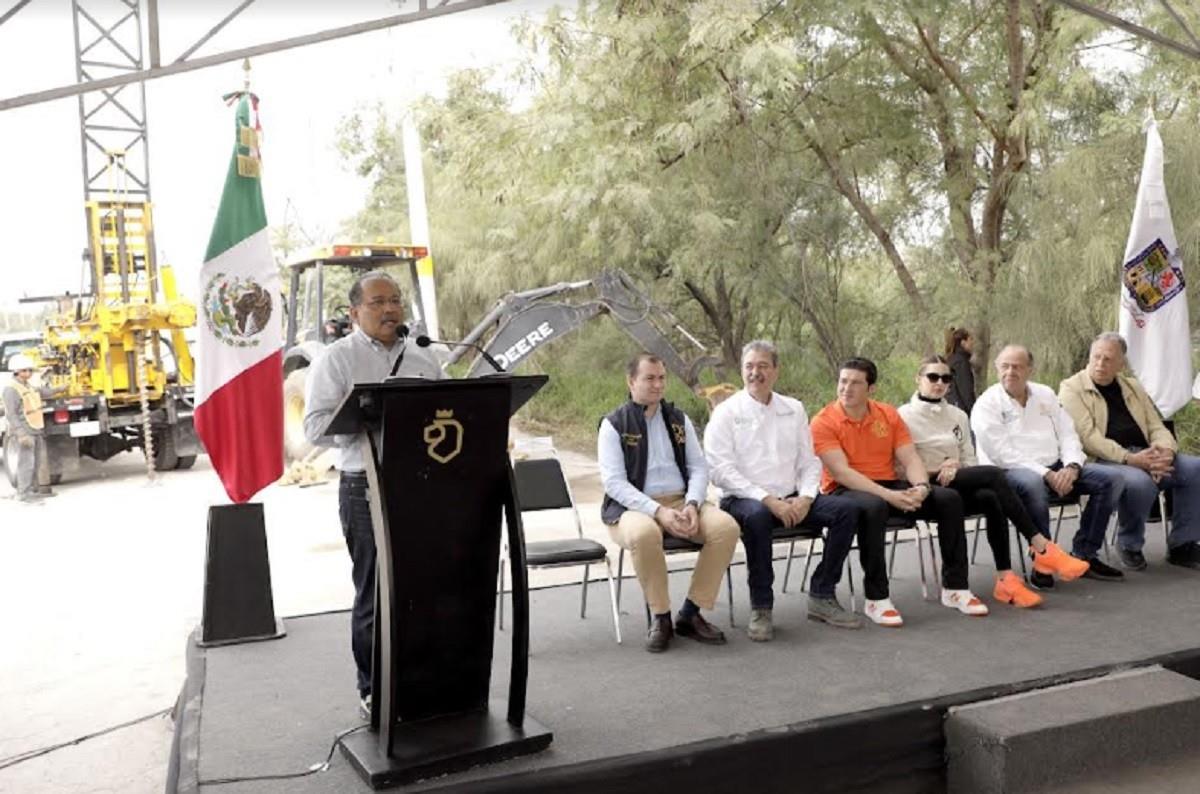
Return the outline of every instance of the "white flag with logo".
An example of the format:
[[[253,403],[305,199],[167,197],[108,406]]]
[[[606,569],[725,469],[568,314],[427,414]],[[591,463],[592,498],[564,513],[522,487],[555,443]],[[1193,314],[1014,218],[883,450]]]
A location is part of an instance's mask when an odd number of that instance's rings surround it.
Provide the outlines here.
[[[1192,372],[1188,309],[1184,275],[1163,178],[1163,146],[1156,121],[1149,115],[1146,124],[1146,148],[1130,233],[1125,251],[1120,294],[1119,331],[1128,343],[1128,363],[1164,417],[1169,418],[1190,401],[1192,388]]]

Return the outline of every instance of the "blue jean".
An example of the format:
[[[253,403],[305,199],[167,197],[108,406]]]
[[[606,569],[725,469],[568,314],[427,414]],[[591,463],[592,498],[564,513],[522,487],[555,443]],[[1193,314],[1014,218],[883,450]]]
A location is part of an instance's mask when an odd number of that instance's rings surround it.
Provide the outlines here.
[[[853,543],[859,523],[859,509],[851,500],[831,495],[817,495],[800,527],[818,532],[823,528],[828,528],[821,560],[811,578],[810,595],[819,598],[834,598],[843,565]],[[770,609],[773,605],[774,570],[772,538],[774,529],[783,525],[762,501],[746,498],[724,497],[719,505],[735,519],[741,528],[743,545],[746,551],[748,582],[752,609]]]
[[[374,633],[376,578],[376,551],[366,475],[342,474],[339,485],[339,516],[345,541],[352,561],[352,576],[355,592],[352,610],[351,635],[351,648],[357,671],[357,684],[360,695],[364,697],[371,692]]]
[[[1072,554],[1081,559],[1094,559],[1102,546],[1110,517],[1122,492],[1121,479],[1105,467],[1089,464],[1083,466],[1068,497],[1076,498],[1082,495],[1090,496],[1080,519],[1080,526],[1073,539]],[[1051,492],[1043,477],[1030,469],[1019,467],[1006,470],[1006,479],[1021,499],[1039,532],[1048,538],[1052,538],[1049,516],[1049,500]]]
[[[1173,473],[1156,484],[1147,472],[1137,467],[1101,461],[1096,462],[1120,478],[1124,484],[1118,507],[1118,543],[1121,548],[1140,552],[1144,543],[1146,520],[1160,490],[1173,490],[1172,528],[1167,543],[1171,548],[1200,541],[1200,458],[1179,453],[1175,459]]]

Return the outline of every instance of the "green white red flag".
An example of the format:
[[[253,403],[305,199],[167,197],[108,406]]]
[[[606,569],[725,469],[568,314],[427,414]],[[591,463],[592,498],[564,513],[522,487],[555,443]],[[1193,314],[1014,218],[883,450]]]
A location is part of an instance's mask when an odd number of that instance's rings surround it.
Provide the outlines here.
[[[235,118],[235,144],[200,278],[201,314],[197,363],[195,427],[230,499],[243,503],[283,474],[282,332],[279,312],[281,307],[278,271],[271,251],[260,181],[261,167],[256,97],[248,92],[232,95],[238,102]]]

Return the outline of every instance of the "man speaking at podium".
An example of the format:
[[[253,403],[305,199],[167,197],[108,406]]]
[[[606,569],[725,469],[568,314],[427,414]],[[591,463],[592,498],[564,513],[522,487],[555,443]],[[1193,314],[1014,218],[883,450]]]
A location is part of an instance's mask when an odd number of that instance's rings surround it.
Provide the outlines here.
[[[408,341],[403,298],[398,283],[385,271],[371,271],[361,276],[349,290],[350,316],[356,329],[328,346],[312,365],[307,382],[304,432],[312,444],[337,447],[336,467],[340,473],[339,496],[339,519],[351,559],[355,595],[352,613],[352,650],[357,670],[357,684],[364,718],[369,720],[370,710],[376,576],[376,549],[369,503],[366,465],[360,446],[361,434],[326,436],[322,433],[339,405],[356,383],[381,382],[391,375],[432,379],[442,378],[440,366],[429,352]]]

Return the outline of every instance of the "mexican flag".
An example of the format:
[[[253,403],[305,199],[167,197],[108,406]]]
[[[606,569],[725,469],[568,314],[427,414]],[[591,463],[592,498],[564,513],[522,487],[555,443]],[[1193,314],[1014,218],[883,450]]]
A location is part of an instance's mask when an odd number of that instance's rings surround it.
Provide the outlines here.
[[[1192,371],[1188,308],[1182,262],[1172,222],[1163,176],[1163,145],[1155,119],[1149,115],[1146,122],[1146,147],[1131,229],[1124,256],[1119,312],[1119,331],[1128,343],[1128,363],[1164,417],[1169,418],[1188,403],[1192,390]]]
[[[234,502],[243,503],[280,477],[283,470],[282,342],[279,277],[270,246],[260,183],[261,164],[258,147],[257,98],[245,91],[231,96],[238,99],[235,126],[235,145],[200,278],[201,310],[194,424],[225,490]]]

